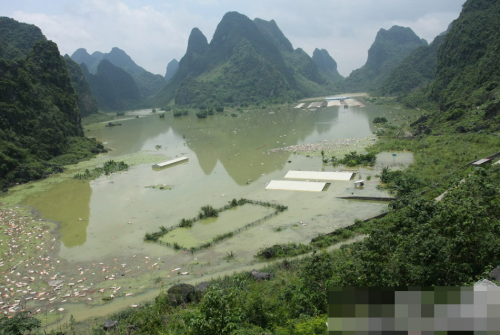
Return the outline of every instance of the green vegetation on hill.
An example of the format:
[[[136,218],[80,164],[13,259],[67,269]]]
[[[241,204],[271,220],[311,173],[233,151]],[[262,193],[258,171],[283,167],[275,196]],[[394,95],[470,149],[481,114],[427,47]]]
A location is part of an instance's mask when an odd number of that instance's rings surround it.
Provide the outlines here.
[[[46,38],[38,27],[30,24],[17,22],[16,20],[6,17],[0,17],[0,59],[13,60],[20,60],[25,58],[30,52],[36,42],[41,41],[46,41]]]
[[[214,71],[215,80],[199,81],[193,78],[187,78],[181,84],[176,93],[175,99],[175,103],[179,105],[195,104],[196,105],[204,104],[217,105],[228,103],[254,103],[262,101],[262,99],[281,102],[295,96],[290,96],[288,91],[289,86],[281,74],[276,68],[260,55],[256,51],[250,43],[246,40],[241,40],[240,44],[233,49],[233,53],[226,64],[220,67],[219,71]]]
[[[98,107],[97,102],[95,98],[92,94],[91,88],[86,79],[80,66],[75,62],[67,55],[65,55],[64,58],[68,70],[70,75],[71,82],[77,94],[78,98],[78,105],[82,118],[98,112]]]
[[[401,95],[398,99],[408,107],[429,109],[431,113],[426,114],[414,124],[418,133],[423,132],[429,134],[433,134],[445,132],[453,132],[457,133],[495,131],[500,130],[500,86],[500,60],[498,50],[500,43],[500,5],[497,1],[479,0],[469,0],[464,5],[463,10],[459,18],[453,22],[446,35],[438,38],[444,38],[437,52],[435,78],[432,82],[408,94]],[[417,65],[410,65],[418,68],[418,60],[414,59]]]
[[[394,26],[388,30],[382,29],[378,32],[374,42],[368,52],[368,58],[366,64],[359,69],[353,71],[344,81],[344,87],[345,91],[353,92],[372,91],[376,89],[380,84],[399,63],[410,53],[419,46],[426,46],[427,42],[421,39],[409,28]]]
[[[294,50],[292,45],[290,41],[286,37],[280,29],[274,20],[267,21],[257,18],[254,21],[254,22],[262,33],[268,38],[272,40],[275,46],[277,46],[280,50],[288,52],[293,52]]]
[[[413,51],[397,66],[392,70],[385,80],[382,81],[376,91],[377,95],[389,96],[398,95],[411,92],[412,90],[419,89],[433,80],[435,76],[437,61],[437,55],[439,48],[443,42],[446,35],[440,35],[428,46],[420,46]]]
[[[5,188],[17,182],[25,182],[38,179],[61,170],[60,164],[91,156],[91,148],[98,151],[96,142],[82,137],[81,120],[77,102],[77,96],[71,83],[65,61],[60,55],[56,44],[50,41],[38,41],[26,59],[14,61],[0,60],[0,188]]]
[[[447,110],[451,107],[456,108],[461,108],[480,105],[493,98],[494,92],[498,92],[500,84],[500,54],[499,50],[500,40],[500,2],[491,0],[466,1],[460,16],[454,23],[439,50],[438,55],[436,77],[431,86],[430,97],[439,103],[441,110]]]
[[[164,77],[158,74],[154,74],[146,71],[132,75],[143,97],[150,97],[154,95],[164,86],[166,82]]]
[[[320,73],[316,64],[307,53],[304,52],[301,48],[297,48],[291,52],[282,52],[282,55],[285,61],[285,63],[293,69],[295,73],[299,74],[308,80],[318,84],[324,85],[326,82],[325,78]]]
[[[228,12],[219,24],[210,43],[198,28],[194,28],[189,38],[187,52],[179,63],[179,68],[172,78],[153,99],[154,104],[165,106],[173,100],[180,105],[217,105],[228,104],[237,105],[261,102],[284,102],[310,95],[325,95],[336,88],[319,72],[316,63],[301,49],[294,49],[274,21],[254,20],[235,12]]]
[[[256,18],[254,22],[265,36],[273,42],[280,52],[286,65],[294,76],[295,86],[291,83],[292,87],[302,96],[317,96],[324,95],[336,90],[327,79],[319,70],[317,65],[311,57],[300,48],[294,49],[292,45],[279,28],[274,20],[268,21]]]

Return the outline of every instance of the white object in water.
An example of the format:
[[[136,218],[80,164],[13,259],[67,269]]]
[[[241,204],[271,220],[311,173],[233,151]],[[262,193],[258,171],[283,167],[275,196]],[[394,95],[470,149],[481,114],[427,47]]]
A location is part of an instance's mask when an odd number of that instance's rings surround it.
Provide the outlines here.
[[[179,163],[183,162],[188,160],[188,157],[183,156],[175,159],[159,163],[153,165],[153,168],[162,168],[166,167]]]
[[[329,180],[348,181],[352,178],[353,172],[334,172],[312,171],[298,171],[290,170],[285,176],[286,179],[301,179],[324,180]]]
[[[281,190],[298,191],[321,192],[325,187],[327,183],[321,182],[315,182],[293,181],[288,181],[272,180],[265,189],[268,190]]]

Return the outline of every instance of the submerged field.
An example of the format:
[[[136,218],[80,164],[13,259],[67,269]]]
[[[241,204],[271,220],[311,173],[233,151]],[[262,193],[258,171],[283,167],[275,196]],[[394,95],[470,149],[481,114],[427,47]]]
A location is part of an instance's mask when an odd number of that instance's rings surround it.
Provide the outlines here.
[[[55,222],[43,228],[54,240],[46,257],[50,257],[48,274],[40,275],[33,280],[43,286],[36,291],[50,292],[43,301],[30,299],[27,307],[44,315],[46,324],[54,321],[56,312],[67,320],[71,314],[78,320],[111,312],[153,297],[159,288],[182,281],[197,282],[239,270],[263,267],[266,263],[255,260],[254,255],[261,248],[288,242],[307,243],[319,234],[352,224],[355,219],[364,219],[380,214],[387,206],[382,203],[352,201],[337,199],[346,196],[388,196],[376,187],[380,181],[375,177],[385,165],[397,170],[413,162],[409,152],[381,153],[374,168],[354,168],[357,172],[355,179],[364,179],[366,183],[363,189],[355,189],[352,181],[334,181],[326,192],[265,191],[265,185],[272,180],[281,180],[289,170],[335,171],[344,167],[322,163],[321,149],[327,158],[332,156],[341,157],[350,150],[360,152],[373,141],[377,128],[372,122],[375,117],[386,116],[394,122],[403,122],[415,117],[412,112],[369,105],[365,108],[302,110],[284,106],[273,106],[267,109],[233,111],[198,120],[194,114],[175,118],[168,111],[164,119],[148,110],[128,112],[118,127],[105,127],[105,123],[86,126],[86,134],[103,142],[110,152],[90,161],[71,166],[63,173],[44,180],[15,187],[1,200],[5,209],[21,204],[20,213],[32,217],[24,208],[31,208],[41,219]],[[250,227],[213,247],[193,254],[144,241],[145,233],[157,231],[160,226],[171,227],[182,219],[195,216],[202,206],[222,207],[234,198],[243,198],[286,205],[289,210],[258,225]],[[189,228],[175,230],[163,238],[171,242],[180,241],[187,245],[196,245],[268,214],[268,209],[247,205]],[[75,180],[71,177],[110,159],[124,161],[131,165],[128,171],[101,177],[91,181]],[[181,156],[189,157],[188,163],[157,171],[152,169],[152,164]],[[63,287],[56,291],[48,286],[48,282],[56,274]],[[280,148],[303,148],[295,152]],[[229,254],[235,255],[229,260],[225,258]],[[20,273],[19,278],[30,276]]]

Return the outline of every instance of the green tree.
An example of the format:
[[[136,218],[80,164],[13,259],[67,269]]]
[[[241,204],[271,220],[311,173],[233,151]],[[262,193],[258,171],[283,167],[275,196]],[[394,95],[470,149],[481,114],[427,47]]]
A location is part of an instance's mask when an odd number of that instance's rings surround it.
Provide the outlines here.
[[[14,317],[10,318],[4,317],[0,324],[0,334],[5,335],[21,335],[26,332],[30,332],[35,329],[39,328],[41,325],[41,321],[35,318],[27,316],[30,312],[24,311],[16,314]]]
[[[191,316],[187,321],[191,334],[202,335],[219,335],[230,334],[237,329],[242,320],[242,312],[237,299],[238,293],[232,289],[225,293],[223,289],[219,288],[217,285],[209,289],[203,298],[199,305],[199,315]]]

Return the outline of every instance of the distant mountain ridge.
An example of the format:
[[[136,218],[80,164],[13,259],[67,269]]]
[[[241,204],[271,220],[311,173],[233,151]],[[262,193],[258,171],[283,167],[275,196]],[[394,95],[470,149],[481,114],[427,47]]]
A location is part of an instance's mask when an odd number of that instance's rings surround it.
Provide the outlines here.
[[[179,67],[179,62],[175,59],[174,59],[168,63],[166,70],[165,79],[167,82],[174,76],[177,71]]]
[[[337,64],[335,60],[330,56],[327,50],[323,49],[320,50],[316,48],[313,53],[312,59],[316,64],[320,72],[333,82],[342,82],[344,79],[344,77],[340,75],[337,69]]]
[[[97,69],[102,60],[107,60],[115,66],[121,68],[132,76],[144,99],[145,98],[152,96],[158,92],[162,88],[166,81],[164,77],[160,75],[154,75],[135,63],[127,53],[119,48],[113,47],[109,53],[95,52],[91,55],[83,48],[77,49],[71,56],[72,59],[79,64],[84,63],[91,74],[97,74]]]
[[[394,68],[401,63],[406,56],[419,46],[426,46],[427,42],[419,37],[409,28],[397,26],[393,26],[388,30],[380,29],[373,43],[368,52],[368,56],[366,64],[362,67],[352,72],[344,81],[344,90],[355,92],[375,90]]]
[[[83,73],[89,83],[101,109],[105,111],[118,111],[141,106],[144,101],[141,93],[135,81],[131,75],[123,69],[114,65],[109,61],[105,59],[98,64],[96,75],[89,72],[84,62],[81,66]]]
[[[179,68],[173,77],[154,98],[154,104],[165,105],[174,100],[178,105],[195,104],[245,104],[266,101],[281,102],[312,94],[325,94],[332,90],[332,83],[318,71],[316,63],[301,49],[294,50],[290,42],[283,34],[274,21],[267,21],[259,19],[251,20],[246,16],[236,12],[229,12],[224,15],[217,28],[210,43],[198,28],[193,29],[190,36],[186,53],[179,63]]]

